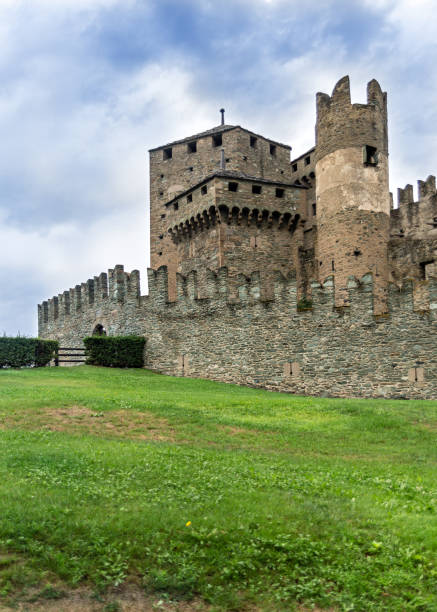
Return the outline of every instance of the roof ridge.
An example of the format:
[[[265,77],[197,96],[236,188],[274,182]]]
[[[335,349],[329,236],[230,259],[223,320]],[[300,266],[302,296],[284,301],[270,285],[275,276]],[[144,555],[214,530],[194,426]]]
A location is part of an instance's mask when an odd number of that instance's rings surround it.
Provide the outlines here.
[[[224,124],[222,125],[216,126],[210,129],[184,138],[176,140],[160,146],[149,149],[149,152],[151,152],[170,147],[178,144],[182,144],[200,138],[236,129],[240,129],[256,137],[261,138],[271,143],[292,150],[291,146],[266,137],[250,130],[239,125]]]
[[[299,184],[274,180],[260,177],[257,177],[237,172],[219,169],[205,177],[190,187],[181,192],[170,200],[166,201],[164,205],[167,206],[188,194],[191,191],[208,182],[216,177],[221,178],[233,178],[276,185],[299,188],[297,189],[308,189],[306,186]]]

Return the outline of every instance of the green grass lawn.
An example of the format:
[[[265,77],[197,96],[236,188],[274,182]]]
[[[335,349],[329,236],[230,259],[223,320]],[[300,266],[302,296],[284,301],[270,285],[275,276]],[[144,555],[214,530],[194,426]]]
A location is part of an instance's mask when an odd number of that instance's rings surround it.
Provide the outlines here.
[[[8,604],[25,595],[27,588],[69,588],[85,584],[98,591],[130,583],[167,597],[202,601],[218,610],[291,610],[296,609],[349,610],[437,610],[437,401],[344,400],[298,397],[200,380],[166,377],[144,371],[80,367],[0,372],[0,598]]]

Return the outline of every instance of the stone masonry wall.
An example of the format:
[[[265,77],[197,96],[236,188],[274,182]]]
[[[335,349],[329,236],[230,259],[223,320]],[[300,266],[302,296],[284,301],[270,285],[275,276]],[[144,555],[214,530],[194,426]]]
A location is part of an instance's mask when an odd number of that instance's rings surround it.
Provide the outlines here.
[[[109,286],[105,286],[106,274],[39,305],[39,332],[41,337],[59,339],[63,345],[80,346],[83,338],[91,334],[97,323],[103,324],[109,334],[143,334],[146,338],[146,367],[171,375],[200,377],[304,394],[349,397],[437,398],[437,281],[424,281],[424,289],[428,295],[429,310],[414,311],[412,282],[406,282],[401,289],[391,284],[389,290],[389,315],[373,316],[372,276],[368,274],[358,282],[352,279],[349,283],[349,308],[334,308],[334,283],[330,278],[323,287],[314,282],[312,288],[313,308],[298,312],[296,279],[275,275],[274,300],[259,299],[262,293],[258,274],[238,277],[237,298],[230,298],[226,268],[221,268],[217,274],[207,271],[202,289],[197,274],[192,272],[185,277],[177,276],[177,301],[168,302],[168,277],[166,268],[149,271],[149,296],[138,296],[138,272],[127,275],[119,265],[109,275]],[[198,298],[200,288],[204,298]]]
[[[399,282],[406,278],[421,280],[426,280],[437,277],[437,196],[435,180],[435,176],[430,176],[424,181],[418,181],[418,200],[414,201],[413,189],[412,185],[408,185],[403,189],[398,189],[398,208],[391,210],[390,223],[389,258],[392,281]]]

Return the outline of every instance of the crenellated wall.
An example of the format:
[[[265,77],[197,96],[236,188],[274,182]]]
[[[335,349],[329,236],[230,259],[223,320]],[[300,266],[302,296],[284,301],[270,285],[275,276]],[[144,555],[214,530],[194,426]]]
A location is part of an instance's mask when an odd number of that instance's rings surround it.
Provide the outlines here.
[[[63,345],[80,346],[83,338],[91,334],[98,323],[104,326],[108,334],[140,334],[146,337],[146,367],[171,375],[199,377],[251,385],[301,394],[336,396],[437,398],[437,280],[422,281],[420,308],[415,309],[413,283],[409,281],[399,288],[391,283],[388,293],[388,315],[373,315],[373,283],[371,274],[364,276],[359,282],[351,278],[348,284],[348,307],[334,307],[334,283],[332,277],[323,284],[312,283],[312,308],[299,311],[296,279],[275,273],[272,299],[263,299],[259,273],[238,275],[236,295],[231,294],[227,268],[222,268],[216,273],[208,270],[200,274],[193,270],[185,276],[177,275],[177,300],[168,302],[168,269],[149,270],[149,296],[139,296],[139,272],[125,273],[121,265],[112,270],[42,304],[39,308],[39,332],[41,337],[58,338]]]
[[[389,258],[392,280],[398,282],[406,278],[425,280],[437,277],[437,195],[435,177],[430,175],[425,181],[418,180],[418,201],[414,200],[413,185],[406,185],[404,189],[398,189],[398,207],[391,210],[390,225]]]

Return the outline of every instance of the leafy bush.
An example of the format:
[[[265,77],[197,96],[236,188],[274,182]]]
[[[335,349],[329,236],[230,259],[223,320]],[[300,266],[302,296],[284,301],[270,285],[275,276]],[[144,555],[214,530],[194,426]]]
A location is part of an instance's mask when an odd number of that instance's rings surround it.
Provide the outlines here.
[[[102,336],[92,336],[84,339],[87,357],[86,362],[91,365],[98,365],[110,367],[143,367],[144,363],[144,354],[145,338],[140,336],[114,336],[110,337]]]
[[[47,365],[55,356],[58,350],[59,342],[52,340],[45,340],[37,338],[13,337],[0,337],[0,368],[9,367],[17,368],[19,367],[32,366],[41,367]]]

